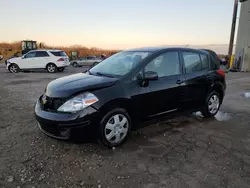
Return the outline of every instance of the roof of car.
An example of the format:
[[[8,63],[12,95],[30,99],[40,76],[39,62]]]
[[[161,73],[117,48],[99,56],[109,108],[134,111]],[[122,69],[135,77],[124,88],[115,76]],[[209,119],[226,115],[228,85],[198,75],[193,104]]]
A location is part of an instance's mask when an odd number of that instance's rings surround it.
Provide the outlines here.
[[[198,49],[191,48],[177,47],[144,47],[142,48],[137,48],[126,50],[124,51],[128,51],[141,52],[156,52],[164,50],[193,50],[202,51],[206,53],[206,51]]]
[[[34,50],[30,50],[33,51],[47,51],[58,52],[63,50],[51,49],[38,49]]]
[[[148,52],[154,52],[159,51],[164,49],[166,48],[160,47],[143,47],[141,48],[137,48],[125,50],[126,51],[135,51],[139,52],[139,51],[143,52],[147,51]]]

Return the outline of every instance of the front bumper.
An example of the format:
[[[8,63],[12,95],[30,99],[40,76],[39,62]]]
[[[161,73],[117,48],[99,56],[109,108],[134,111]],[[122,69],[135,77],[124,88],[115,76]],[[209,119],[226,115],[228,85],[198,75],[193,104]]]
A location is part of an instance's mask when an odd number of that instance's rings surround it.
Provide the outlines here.
[[[67,140],[73,138],[73,137],[82,139],[81,138],[89,136],[93,136],[93,134],[91,134],[96,132],[96,130],[97,126],[100,121],[100,113],[92,107],[90,106],[85,109],[84,110],[77,113],[71,113],[73,114],[65,113],[55,113],[49,112],[42,110],[42,105],[39,100],[38,100],[35,106],[35,117],[38,123],[38,127],[41,131],[42,132],[47,135],[54,138]]]
[[[6,69],[9,70],[10,63],[6,61],[5,63],[6,65]]]

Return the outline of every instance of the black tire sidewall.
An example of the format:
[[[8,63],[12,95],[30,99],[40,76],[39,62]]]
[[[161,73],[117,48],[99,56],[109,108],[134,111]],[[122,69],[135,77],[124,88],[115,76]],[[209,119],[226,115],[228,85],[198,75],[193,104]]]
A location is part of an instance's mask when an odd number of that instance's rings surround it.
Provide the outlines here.
[[[98,137],[102,144],[110,148],[118,146],[123,144],[127,139],[130,133],[132,125],[132,122],[130,117],[126,110],[122,108],[115,108],[111,110],[104,115],[99,125],[98,133]],[[108,141],[105,136],[105,126],[107,122],[111,117],[115,115],[116,114],[121,114],[125,116],[128,120],[129,125],[128,130],[128,132],[125,138],[120,142],[116,144],[113,144]]]
[[[219,94],[215,91],[213,91],[207,96],[205,106],[202,112],[205,117],[211,117],[215,116],[218,112],[220,108],[221,102],[221,98]],[[210,99],[213,95],[217,95],[219,99],[219,107],[216,112],[212,114],[213,113],[210,113],[208,106],[209,105],[209,101]]]

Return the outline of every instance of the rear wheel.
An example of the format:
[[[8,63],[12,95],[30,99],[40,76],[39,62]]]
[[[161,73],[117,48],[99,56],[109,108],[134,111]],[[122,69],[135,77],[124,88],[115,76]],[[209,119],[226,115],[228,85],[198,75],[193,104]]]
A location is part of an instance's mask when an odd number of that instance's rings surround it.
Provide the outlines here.
[[[55,73],[57,70],[57,68],[55,64],[51,63],[49,64],[48,64],[46,68],[49,73]]]
[[[73,62],[72,65],[74,67],[78,67],[79,66],[77,62]]]
[[[9,71],[12,73],[18,73],[20,69],[19,69],[18,65],[14,64],[11,64],[9,67]]]
[[[94,62],[92,66],[93,67],[97,65],[98,63],[99,62]]]
[[[204,117],[211,117],[215,116],[218,112],[220,108],[221,103],[221,99],[219,94],[217,92],[213,91],[214,92],[211,92],[208,96],[206,100],[206,103],[202,111],[202,113]]]
[[[120,145],[125,142],[128,136],[131,129],[131,121],[130,117],[126,111],[124,109],[120,108],[115,108],[107,113],[103,118],[99,126],[99,138],[102,143],[106,146],[108,147],[112,147]]]

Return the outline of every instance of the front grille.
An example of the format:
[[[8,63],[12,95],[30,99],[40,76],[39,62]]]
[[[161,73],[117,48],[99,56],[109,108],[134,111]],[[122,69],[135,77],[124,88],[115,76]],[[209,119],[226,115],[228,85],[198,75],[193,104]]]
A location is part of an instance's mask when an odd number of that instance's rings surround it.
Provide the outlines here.
[[[59,132],[56,126],[49,126],[41,124],[39,124],[41,129],[46,132],[53,135],[57,136],[59,133]]]
[[[65,102],[65,100],[56,98],[51,98],[46,96],[45,99],[46,103],[45,101],[45,105],[42,98],[44,97],[41,98],[41,102],[43,105],[43,110],[45,111],[52,112],[56,112],[59,107]]]

